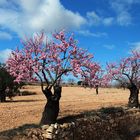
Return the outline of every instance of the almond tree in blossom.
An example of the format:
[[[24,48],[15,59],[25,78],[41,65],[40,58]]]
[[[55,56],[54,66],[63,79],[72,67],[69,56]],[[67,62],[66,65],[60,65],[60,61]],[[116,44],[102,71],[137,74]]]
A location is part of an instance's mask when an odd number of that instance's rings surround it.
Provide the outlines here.
[[[139,93],[140,74],[140,52],[138,51],[132,51],[132,55],[128,57],[121,60],[119,64],[108,64],[107,69],[107,75],[110,80],[116,80],[120,82],[121,84],[125,84],[130,91],[130,95],[128,105],[130,107],[138,107],[139,105],[138,95]]]
[[[22,49],[18,49],[12,52],[11,57],[8,59],[7,64],[7,68],[11,75],[12,75],[16,78],[15,82],[26,81],[30,81],[39,80],[41,84],[42,93],[43,92],[47,99],[47,103],[44,110],[41,121],[42,124],[46,124],[55,123],[58,115],[59,109],[59,102],[61,95],[62,88],[60,82],[63,76],[68,76],[68,74],[72,74],[76,77],[82,79],[86,79],[89,83],[91,78],[96,80],[91,80],[96,84],[97,81],[98,81],[95,77],[97,72],[100,70],[100,66],[96,63],[92,61],[93,57],[93,55],[89,54],[86,50],[82,50],[84,49],[78,47],[73,35],[66,36],[65,32],[61,30],[61,32],[53,34],[52,39],[53,40],[47,40],[47,38],[44,33],[35,35],[34,38],[26,39],[23,43],[23,47]],[[53,88],[54,93],[53,94],[51,90]]]
[[[96,66],[98,67],[98,71],[92,75],[92,70],[95,70],[91,68],[90,70],[89,68],[89,73],[91,73],[91,75],[86,77],[86,75],[84,80],[83,78],[82,85],[85,87],[95,88],[96,89],[96,93],[98,96],[99,90],[98,92],[100,86],[101,87],[108,87],[109,83],[110,83],[110,79],[106,73],[105,75],[105,70],[102,69],[98,63],[97,64]]]

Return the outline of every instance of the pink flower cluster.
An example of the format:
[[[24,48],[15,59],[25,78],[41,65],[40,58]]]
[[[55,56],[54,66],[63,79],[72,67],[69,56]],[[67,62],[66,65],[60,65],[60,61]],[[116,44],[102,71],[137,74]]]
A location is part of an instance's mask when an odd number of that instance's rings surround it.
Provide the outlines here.
[[[127,80],[124,80],[129,82],[127,83],[135,83],[135,84],[139,83],[140,79],[140,52],[138,51],[132,51],[132,55],[121,60],[119,64],[108,64],[107,69],[107,73],[108,79],[113,80],[111,79],[116,80],[117,80],[121,82],[122,80],[122,83],[125,78]]]
[[[82,49],[78,47],[73,35],[67,36],[66,35],[64,30],[61,31],[61,32],[53,34],[53,40],[49,41],[47,41],[47,38],[44,33],[35,35],[34,38],[29,39],[27,38],[22,42],[23,46],[20,50],[18,49],[12,52],[11,57],[8,59],[7,64],[7,69],[9,70],[10,74],[16,77],[16,82],[25,81],[30,81],[39,79],[41,82],[45,81],[48,83],[57,83],[61,78],[64,75],[71,73],[76,77],[82,78],[85,79],[92,85],[99,83],[99,79],[98,75],[101,70],[100,66],[91,59],[93,59],[93,55],[89,54],[87,51]],[[45,40],[46,38],[46,44],[45,42],[44,44]]]

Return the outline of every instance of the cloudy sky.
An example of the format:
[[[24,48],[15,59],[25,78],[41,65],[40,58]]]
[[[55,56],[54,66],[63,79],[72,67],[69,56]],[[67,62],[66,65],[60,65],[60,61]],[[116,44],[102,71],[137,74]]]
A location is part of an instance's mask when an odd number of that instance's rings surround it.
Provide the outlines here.
[[[103,66],[106,62],[113,61],[117,61],[121,58],[129,55],[132,49],[140,50],[140,0],[0,0],[0,61],[5,62],[11,50],[16,48],[16,46],[21,46],[20,40],[26,36],[32,36],[36,32],[43,31],[49,34],[53,32],[61,29],[65,29],[69,32],[75,33],[75,37],[78,41],[78,46],[88,49],[92,53],[94,54],[96,61],[100,62]]]

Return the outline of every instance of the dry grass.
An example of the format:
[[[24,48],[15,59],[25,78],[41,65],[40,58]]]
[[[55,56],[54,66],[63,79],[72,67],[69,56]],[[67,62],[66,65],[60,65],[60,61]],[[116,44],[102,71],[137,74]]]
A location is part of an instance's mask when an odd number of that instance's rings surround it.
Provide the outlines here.
[[[99,89],[99,95],[96,95],[94,89],[86,89],[79,87],[63,87],[62,96],[60,103],[60,112],[59,117],[76,114],[85,111],[93,110],[94,109],[98,109],[102,107],[115,106],[119,106],[126,105],[128,101],[129,92],[128,90],[116,89],[110,89],[102,88],[104,89]],[[0,106],[0,131],[8,130],[11,129],[27,124],[38,124],[40,121],[41,116],[44,106],[46,102],[45,96],[41,93],[40,87],[36,86],[26,86],[24,90],[22,91],[27,91],[36,92],[37,94],[36,95],[24,96],[20,96],[14,97],[14,101],[12,102],[1,103]]]

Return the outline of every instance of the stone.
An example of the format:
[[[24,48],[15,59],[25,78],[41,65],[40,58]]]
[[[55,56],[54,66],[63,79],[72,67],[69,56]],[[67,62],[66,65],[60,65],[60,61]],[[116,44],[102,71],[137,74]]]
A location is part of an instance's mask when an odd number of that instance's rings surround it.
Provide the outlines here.
[[[63,123],[65,124],[61,125],[61,128],[68,128],[69,126],[69,124],[67,123]]]
[[[73,122],[70,124],[73,126],[75,126],[75,123]]]
[[[0,136],[0,140],[10,140],[10,138],[6,136]]]
[[[53,134],[51,133],[45,133],[47,134],[43,134],[42,136],[47,139],[53,139]]]
[[[37,136],[33,134],[32,137],[34,140],[37,140]]]
[[[52,127],[54,127],[54,124],[51,124]]]
[[[53,133],[54,131],[54,126],[52,125],[50,126],[49,127],[46,131],[50,133]]]
[[[56,136],[59,132],[57,129],[55,132]]]
[[[115,120],[111,119],[109,121],[111,124],[115,122],[113,121]]]
[[[49,127],[49,125],[43,125],[41,126],[42,130],[47,130]]]
[[[58,129],[58,124],[56,122],[54,125],[55,130],[56,129]]]

